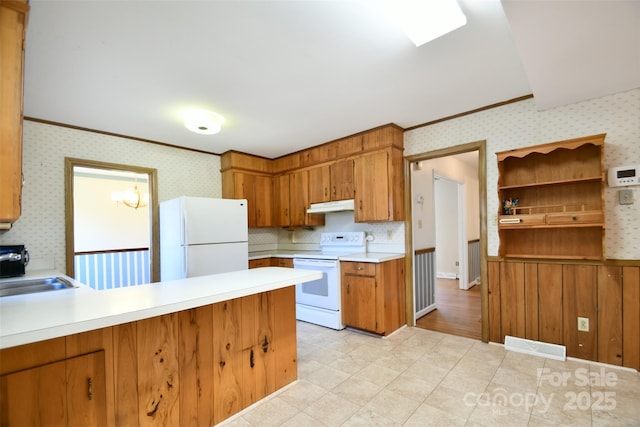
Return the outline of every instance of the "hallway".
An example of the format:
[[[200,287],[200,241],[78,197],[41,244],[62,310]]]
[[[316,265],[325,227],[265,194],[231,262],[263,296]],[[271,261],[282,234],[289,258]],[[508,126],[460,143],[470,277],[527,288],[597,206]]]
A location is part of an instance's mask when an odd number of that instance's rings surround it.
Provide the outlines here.
[[[474,339],[481,339],[481,287],[477,285],[466,291],[458,288],[458,280],[437,278],[436,281],[435,300],[439,308],[416,320],[416,327]]]

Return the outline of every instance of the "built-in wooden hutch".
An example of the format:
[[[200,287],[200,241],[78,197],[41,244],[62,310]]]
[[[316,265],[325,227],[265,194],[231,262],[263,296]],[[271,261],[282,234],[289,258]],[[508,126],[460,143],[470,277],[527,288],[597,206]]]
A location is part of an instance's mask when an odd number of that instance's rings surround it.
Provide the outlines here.
[[[497,153],[499,210],[498,215],[499,257],[490,257],[488,267],[489,341],[503,342],[506,335],[538,341],[564,345],[568,356],[640,369],[640,266],[634,261],[607,259],[604,250],[605,223],[604,174],[603,160],[605,133],[591,136],[505,151]]]

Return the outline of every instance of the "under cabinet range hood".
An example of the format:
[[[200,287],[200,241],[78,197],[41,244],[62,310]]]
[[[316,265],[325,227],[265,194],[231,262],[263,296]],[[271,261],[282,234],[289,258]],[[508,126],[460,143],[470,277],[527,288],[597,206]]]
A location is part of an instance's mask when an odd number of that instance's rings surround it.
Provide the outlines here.
[[[317,203],[311,204],[309,210],[308,208],[307,213],[327,213],[331,212],[352,211],[354,210],[354,199],[345,200]]]

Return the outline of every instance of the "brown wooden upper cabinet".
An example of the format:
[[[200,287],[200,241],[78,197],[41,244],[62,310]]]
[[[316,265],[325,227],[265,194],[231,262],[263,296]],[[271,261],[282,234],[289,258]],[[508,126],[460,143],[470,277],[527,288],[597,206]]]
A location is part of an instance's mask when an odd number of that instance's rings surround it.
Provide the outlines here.
[[[222,198],[247,199],[248,205],[248,227],[269,227],[273,226],[274,221],[272,217],[272,196],[273,186],[271,176],[229,171],[223,174]]]
[[[330,165],[325,165],[313,168],[309,170],[310,177],[309,182],[309,203],[314,203],[341,200],[354,199],[354,161],[350,159],[336,162]]]
[[[2,195],[0,199],[0,229],[7,229],[21,216],[22,178],[22,142],[24,47],[27,19],[29,8],[26,0],[20,0],[9,2],[0,2],[0,51],[2,55],[0,62],[0,107],[1,112],[0,119],[0,181],[2,185]]]
[[[404,214],[403,130],[395,125],[387,125],[363,133],[320,145],[307,150],[271,160],[232,151],[224,153],[221,158],[223,193],[224,198],[247,198],[250,202],[249,227],[272,226],[303,226],[324,224],[324,215],[305,213],[311,203],[356,199],[355,222],[389,221],[403,221]],[[253,192],[246,190],[250,179],[248,175],[272,178],[272,191],[267,191]],[[258,222],[258,214],[262,206],[267,206],[270,198],[271,208],[271,221]],[[252,204],[257,210],[252,214]]]
[[[498,225],[500,240],[500,255],[507,257],[566,259],[602,259],[604,234],[604,191],[603,154],[605,134],[590,136],[497,153],[499,175],[498,186],[500,201],[500,211],[498,215]]]

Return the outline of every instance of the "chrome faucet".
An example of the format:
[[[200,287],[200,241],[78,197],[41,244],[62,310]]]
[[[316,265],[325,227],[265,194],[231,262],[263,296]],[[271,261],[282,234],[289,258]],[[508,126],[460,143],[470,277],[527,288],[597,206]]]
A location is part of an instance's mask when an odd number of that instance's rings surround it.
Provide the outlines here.
[[[0,254],[0,261],[18,261],[22,260],[22,254],[18,253],[6,253],[4,254]]]

